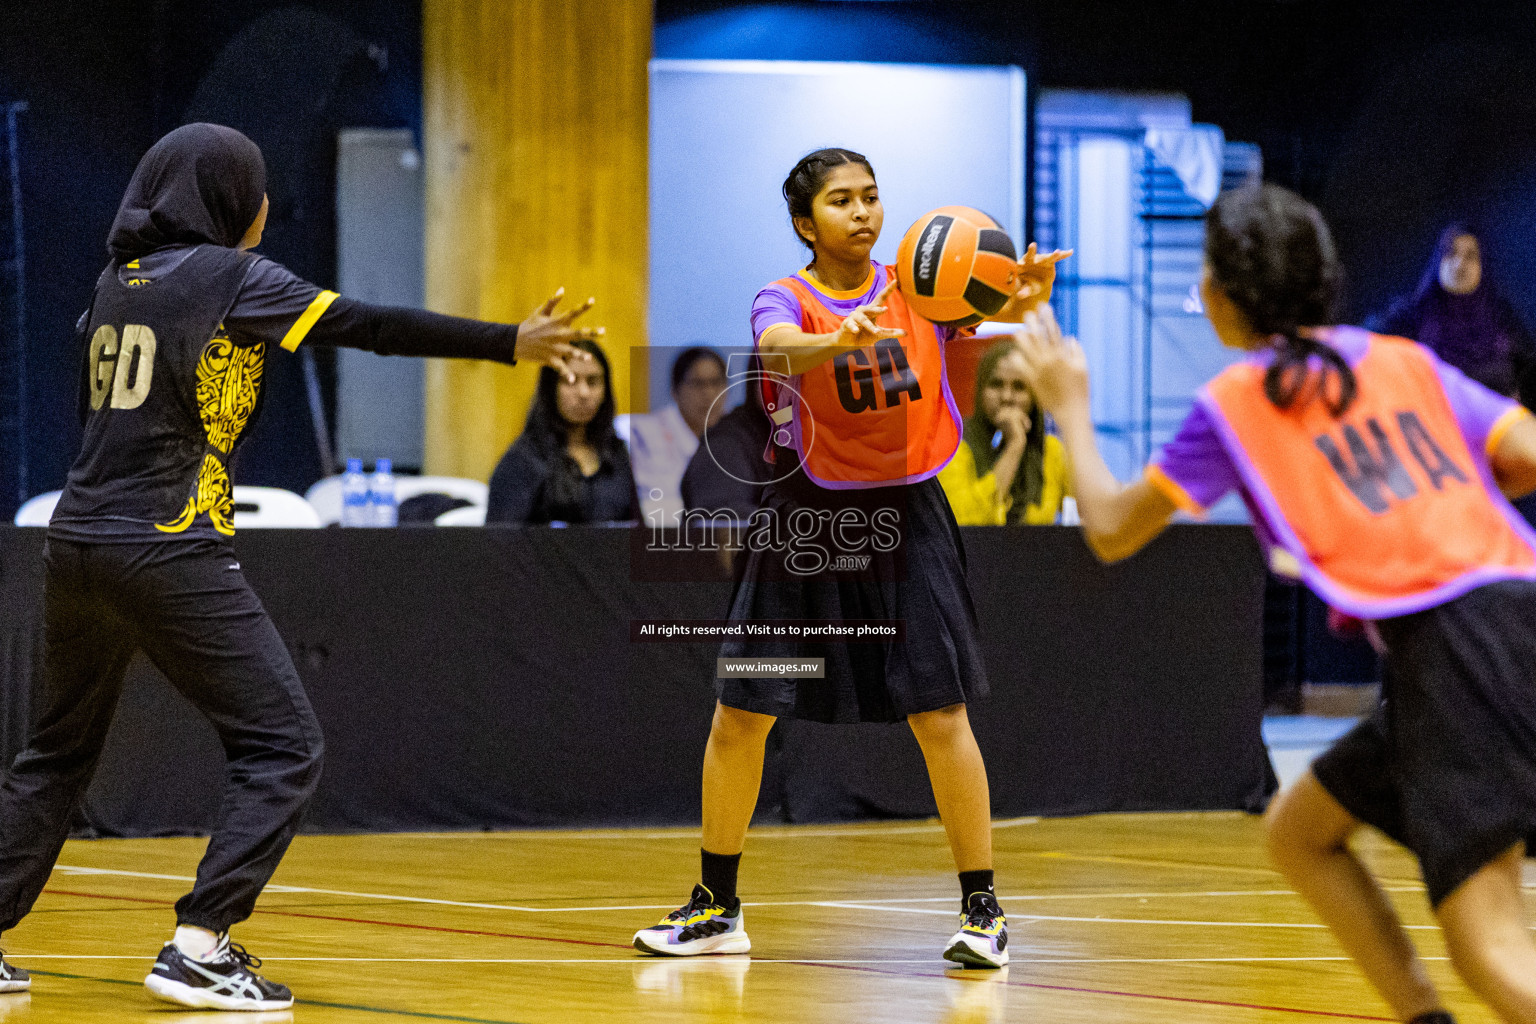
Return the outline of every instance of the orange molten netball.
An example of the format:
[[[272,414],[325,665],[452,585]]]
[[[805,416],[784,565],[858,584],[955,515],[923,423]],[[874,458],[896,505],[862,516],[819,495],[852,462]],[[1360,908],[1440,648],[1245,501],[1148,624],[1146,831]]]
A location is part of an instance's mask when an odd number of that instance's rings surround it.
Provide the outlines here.
[[[961,206],[945,206],[925,214],[910,227],[900,243],[895,266],[899,288],[911,310],[935,324],[954,327],[973,326],[999,311],[1017,289],[1017,252],[1010,237],[993,218],[978,210]]]

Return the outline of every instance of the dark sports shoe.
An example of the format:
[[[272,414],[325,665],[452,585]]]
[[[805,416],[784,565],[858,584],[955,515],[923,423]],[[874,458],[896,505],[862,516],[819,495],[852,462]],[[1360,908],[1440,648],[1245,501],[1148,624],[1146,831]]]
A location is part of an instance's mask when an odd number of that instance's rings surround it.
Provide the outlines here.
[[[247,1011],[281,1010],[292,1006],[293,998],[289,988],[256,975],[252,968],[260,968],[261,961],[249,955],[240,945],[231,943],[226,932],[221,937],[213,955],[206,961],[195,960],[180,951],[172,941],[166,943],[145,982],[146,989],[161,999],[194,1008]]]
[[[961,929],[952,937],[944,955],[945,959],[956,962],[967,968],[1000,968],[1008,964],[1006,919],[995,897],[991,893],[979,892],[971,894],[969,905],[962,917]]]
[[[10,993],[26,991],[30,989],[30,975],[24,970],[6,962],[3,958],[4,954],[0,951],[0,993]]]
[[[738,954],[750,951],[750,941],[744,929],[743,913],[739,904],[733,913],[718,904],[709,889],[701,884],[695,886],[689,902],[669,915],[656,925],[636,932],[633,942],[635,948],[643,952],[668,956],[690,956],[708,954]]]

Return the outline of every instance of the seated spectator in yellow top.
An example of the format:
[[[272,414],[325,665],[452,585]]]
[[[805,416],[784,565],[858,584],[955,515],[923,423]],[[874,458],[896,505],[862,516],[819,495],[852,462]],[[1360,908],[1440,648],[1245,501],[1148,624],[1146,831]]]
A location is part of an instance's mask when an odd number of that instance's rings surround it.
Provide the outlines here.
[[[955,456],[938,476],[959,525],[1048,525],[1058,520],[1064,498],[1070,495],[1066,452],[1058,437],[1046,434],[1044,420],[1025,381],[1023,360],[1010,338],[987,349],[978,364],[973,415],[966,420],[963,437]]]

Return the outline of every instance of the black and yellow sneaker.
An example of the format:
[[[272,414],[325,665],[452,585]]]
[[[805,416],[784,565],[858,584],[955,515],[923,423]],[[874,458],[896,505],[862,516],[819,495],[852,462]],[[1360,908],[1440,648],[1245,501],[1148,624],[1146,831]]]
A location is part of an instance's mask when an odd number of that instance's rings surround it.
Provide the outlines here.
[[[1001,968],[1008,963],[1006,919],[995,897],[987,892],[972,893],[959,930],[951,939],[944,955],[946,959],[970,968]]]
[[[5,961],[3,952],[0,952],[0,994],[29,991],[31,982],[29,973]]]
[[[157,997],[167,1001],[194,1008],[243,1011],[281,1010],[292,1006],[293,998],[289,989],[255,974],[253,968],[260,967],[261,961],[251,956],[239,945],[230,943],[227,933],[220,936],[219,944],[205,961],[186,956],[173,942],[166,943],[145,982],[146,988]]]
[[[750,941],[745,931],[742,911],[739,902],[732,912],[717,903],[709,889],[701,884],[695,886],[688,903],[670,914],[656,925],[636,932],[633,942],[635,948],[643,952],[667,956],[689,956],[709,954],[740,954],[750,951]]]

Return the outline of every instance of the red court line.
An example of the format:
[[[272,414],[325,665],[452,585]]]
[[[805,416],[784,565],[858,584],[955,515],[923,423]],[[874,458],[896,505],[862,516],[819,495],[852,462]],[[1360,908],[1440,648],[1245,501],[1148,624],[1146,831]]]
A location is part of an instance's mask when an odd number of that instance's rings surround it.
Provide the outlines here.
[[[1294,1014],[1334,1019],[1394,1022],[1395,1018],[1177,996],[1173,996],[1027,982],[1004,981],[975,983],[1000,983],[1008,986],[1075,993]],[[271,910],[256,910],[257,914],[303,918],[488,937],[497,937],[611,948],[631,949],[631,945],[545,936],[451,928],[439,926]],[[841,964],[809,963],[781,958],[754,958],[762,962],[800,963],[809,966],[915,979],[941,977],[931,974],[903,972],[864,966]],[[44,893],[79,897],[147,903],[165,906],[174,905],[171,901],[50,889],[44,889]]]
[[[978,980],[972,984],[1001,984],[1009,986],[1074,993],[1112,996],[1128,998],[1295,1014],[1349,1020],[1396,1022],[1394,1018],[1258,1004],[1252,1004],[1192,997],[1183,997],[1027,982],[1005,981],[990,982]],[[813,966],[908,978],[934,978],[933,974],[903,972],[865,966],[820,963]]]
[[[478,936],[499,937],[612,948],[633,949],[633,945],[625,944],[534,935],[463,929],[438,926],[291,912],[267,910],[256,910],[257,914],[306,918],[342,922]]]

